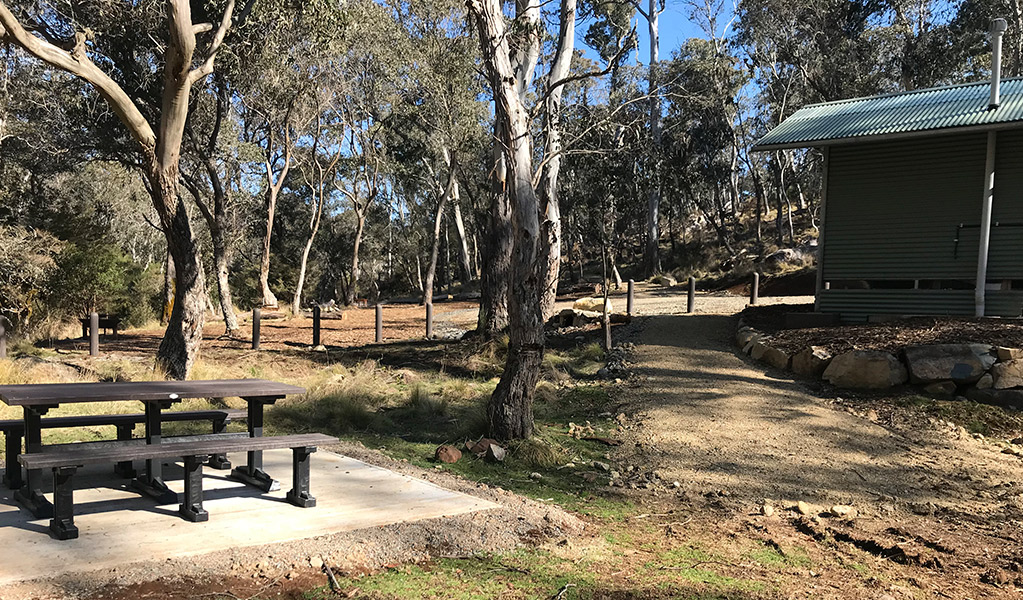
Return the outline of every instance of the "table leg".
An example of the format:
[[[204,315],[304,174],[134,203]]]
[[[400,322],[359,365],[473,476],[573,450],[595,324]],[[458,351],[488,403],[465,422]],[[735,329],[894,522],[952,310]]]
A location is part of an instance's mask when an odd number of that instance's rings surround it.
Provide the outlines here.
[[[145,474],[133,480],[132,487],[137,490],[156,499],[161,504],[167,504],[178,503],[178,497],[176,493],[169,489],[163,480],[162,469],[162,459],[147,459]],[[170,403],[160,402],[145,402],[146,436],[147,444],[160,444],[162,435],[161,430],[162,421],[161,416],[161,409],[170,407]]]
[[[187,520],[194,522],[208,521],[209,517],[208,512],[203,508],[202,473],[202,466],[206,456],[184,456],[185,478],[184,501],[179,508],[179,514]]]
[[[220,470],[229,470],[232,466],[226,454],[216,454],[209,457],[208,465],[212,468]],[[226,418],[214,420],[212,426],[214,434],[221,434],[226,431],[227,419]]]
[[[316,499],[311,495],[310,486],[310,455],[316,451],[316,447],[295,447],[293,451],[293,488],[287,495],[288,501],[297,506],[305,508],[316,506]]]
[[[77,469],[73,467],[60,467],[53,469],[54,495],[54,514],[51,520],[49,528],[56,539],[61,540],[75,539],[79,537],[79,531],[74,522],[73,495],[73,477]]]
[[[133,461],[129,461],[116,462],[114,471],[118,475],[127,479],[133,479],[138,476],[134,468]],[[122,441],[128,441],[132,439],[132,434],[134,426],[130,424],[120,424],[116,426],[117,436],[117,440]]]
[[[5,471],[3,482],[9,489],[18,490],[23,484],[21,467],[17,459],[22,450],[23,428],[9,428],[5,435]]]
[[[280,483],[268,475],[262,468],[262,451],[249,451],[247,455],[247,464],[233,469],[231,473],[232,478],[267,492],[280,490]],[[250,437],[262,437],[264,405],[275,403],[276,398],[271,399],[263,398],[246,398],[248,405],[247,414],[248,426]]]
[[[37,469],[26,470],[24,485],[15,492],[15,499],[37,518],[53,518],[53,506],[44,496],[41,491],[42,470]],[[41,437],[41,417],[46,414],[51,407],[31,407],[25,406],[24,410],[26,453],[40,452],[42,446]]]

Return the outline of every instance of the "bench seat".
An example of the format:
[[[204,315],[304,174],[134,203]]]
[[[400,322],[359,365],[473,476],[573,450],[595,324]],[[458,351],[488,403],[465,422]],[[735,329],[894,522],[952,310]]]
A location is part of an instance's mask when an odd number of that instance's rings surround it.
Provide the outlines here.
[[[290,448],[293,452],[293,488],[287,495],[288,501],[300,507],[313,507],[316,503],[309,490],[309,456],[321,445],[336,443],[337,438],[317,433],[267,437],[239,437],[228,435],[197,436],[173,443],[149,444],[119,441],[72,444],[51,448],[41,452],[19,454],[18,461],[27,469],[51,469],[53,473],[54,491],[54,512],[49,529],[58,540],[78,538],[78,530],[73,521],[73,477],[78,468],[89,465],[141,460],[183,460],[185,468],[185,488],[183,501],[178,510],[184,519],[195,522],[208,520],[208,513],[202,508],[202,463],[210,456],[235,452],[250,452]]]
[[[50,417],[41,420],[41,428],[46,429],[111,425],[117,427],[117,439],[121,441],[129,440],[135,426],[145,422],[145,414],[115,414]],[[11,489],[19,489],[22,484],[21,472],[17,462],[17,455],[21,452],[24,433],[24,421],[15,419],[0,421],[0,431],[5,434],[6,442],[5,449],[6,453],[4,483]],[[193,411],[169,411],[161,413],[161,423],[174,422],[203,421],[211,421],[213,433],[222,433],[228,424],[235,421],[245,421],[248,412],[244,409],[217,409]],[[232,467],[225,457],[220,456],[212,461],[211,465],[224,470]],[[133,473],[129,464],[122,463],[117,466],[116,471],[127,477],[132,477]]]

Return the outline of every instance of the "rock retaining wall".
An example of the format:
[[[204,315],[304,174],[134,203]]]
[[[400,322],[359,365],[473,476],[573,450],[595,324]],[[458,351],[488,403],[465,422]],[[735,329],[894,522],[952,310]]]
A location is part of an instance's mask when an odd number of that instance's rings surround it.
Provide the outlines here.
[[[822,347],[809,346],[793,354],[772,346],[770,337],[753,329],[740,319],[735,341],[742,352],[773,367],[791,371],[804,378],[821,379],[841,388],[883,390],[908,383],[919,388],[926,394],[941,399],[965,397],[971,400],[1023,410],[1023,349],[1007,348],[983,344],[951,344],[908,346],[897,354],[873,350],[855,350],[833,355]]]

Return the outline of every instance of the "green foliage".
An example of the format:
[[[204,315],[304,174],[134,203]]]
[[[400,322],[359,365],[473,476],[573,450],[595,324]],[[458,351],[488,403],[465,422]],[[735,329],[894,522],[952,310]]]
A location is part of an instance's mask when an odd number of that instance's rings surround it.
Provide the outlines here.
[[[31,322],[33,310],[38,306],[41,292],[56,266],[55,259],[62,245],[52,236],[42,231],[33,231],[25,228],[0,225],[0,318],[7,318],[9,328],[12,324],[16,326]]]
[[[116,247],[97,242],[93,243],[70,244],[59,256],[48,286],[49,305],[59,313],[73,319],[93,311],[120,315],[128,326],[137,326],[145,324],[156,316],[153,300],[159,293],[162,277],[154,266],[144,270]]]

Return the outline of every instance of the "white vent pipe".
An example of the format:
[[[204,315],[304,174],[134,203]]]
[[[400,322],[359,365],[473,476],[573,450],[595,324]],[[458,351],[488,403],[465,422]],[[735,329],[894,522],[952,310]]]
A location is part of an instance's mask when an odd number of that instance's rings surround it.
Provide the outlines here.
[[[984,317],[986,310],[986,289],[993,203],[995,188],[995,170],[997,135],[996,131],[989,131],[987,137],[987,144],[980,230],[975,290],[975,317]],[[998,18],[991,21],[992,63],[992,74],[989,110],[997,109],[1000,101],[1000,86],[1002,37],[1008,26],[1004,19]]]
[[[1000,98],[1001,60],[1002,38],[1007,28],[1007,23],[1005,19],[1000,18],[992,19],[990,28],[992,49],[991,84],[989,110],[995,109],[999,106]]]

